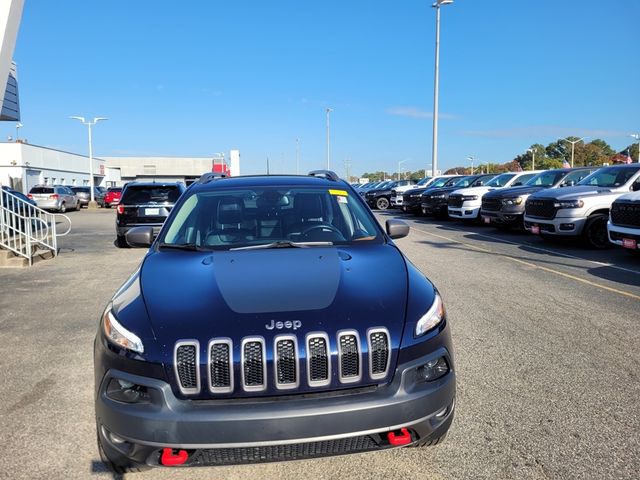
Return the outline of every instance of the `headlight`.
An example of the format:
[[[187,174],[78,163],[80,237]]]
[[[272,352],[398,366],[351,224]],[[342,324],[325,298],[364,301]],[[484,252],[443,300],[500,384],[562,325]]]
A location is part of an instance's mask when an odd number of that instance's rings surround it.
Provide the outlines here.
[[[476,195],[467,195],[469,196],[464,196],[462,197],[463,201],[469,201],[478,200],[479,197]]]
[[[142,342],[139,337],[126,329],[117,321],[111,310],[111,305],[109,305],[103,314],[102,321],[103,332],[109,341],[123,348],[140,353],[144,353],[144,348]]]
[[[503,205],[519,205],[521,204],[523,200],[522,197],[517,197],[515,198],[511,198],[503,199],[502,202]]]
[[[567,201],[558,201],[554,203],[554,207],[556,208],[563,209],[570,209],[581,208],[584,206],[584,202],[581,200],[569,200]]]
[[[433,303],[429,310],[419,319],[416,325],[415,334],[418,337],[433,329],[435,327],[443,321],[445,314],[445,308],[440,295],[436,292],[435,298]]]
[[[441,199],[446,197],[446,195],[444,194],[435,194],[430,197],[432,198]]]

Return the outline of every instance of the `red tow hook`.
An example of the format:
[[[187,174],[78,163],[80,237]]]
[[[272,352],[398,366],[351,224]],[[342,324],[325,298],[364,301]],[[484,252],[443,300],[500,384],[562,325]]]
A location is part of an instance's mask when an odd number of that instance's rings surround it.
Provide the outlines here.
[[[387,436],[388,442],[389,440],[390,445],[396,446],[400,446],[409,444],[412,440],[411,435],[407,428],[401,428],[399,435],[394,432],[388,432]]]
[[[174,449],[170,448],[163,448],[163,450],[160,461],[162,465],[167,466],[175,466],[184,464],[188,460],[188,455],[187,451],[183,450],[177,450],[177,453],[174,453]]]

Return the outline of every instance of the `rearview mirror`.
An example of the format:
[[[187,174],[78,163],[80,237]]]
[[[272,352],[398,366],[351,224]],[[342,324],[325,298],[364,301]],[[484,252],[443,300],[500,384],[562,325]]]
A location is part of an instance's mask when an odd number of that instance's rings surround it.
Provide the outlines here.
[[[390,238],[395,239],[406,237],[409,234],[410,228],[408,224],[402,220],[394,219],[390,219],[386,221],[386,231]]]
[[[132,247],[139,247],[148,248],[153,242],[153,227],[147,226],[140,226],[138,227],[134,227],[126,232],[125,237],[127,244]]]

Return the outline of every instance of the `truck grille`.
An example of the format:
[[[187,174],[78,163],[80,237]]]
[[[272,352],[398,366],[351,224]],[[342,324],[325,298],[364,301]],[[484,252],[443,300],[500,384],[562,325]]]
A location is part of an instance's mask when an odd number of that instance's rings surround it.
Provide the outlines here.
[[[370,434],[356,437],[304,443],[251,447],[205,449],[197,450],[190,458],[188,465],[193,466],[218,465],[228,465],[252,463],[282,461],[361,452],[384,448],[386,446],[380,445]]]
[[[450,195],[449,198],[448,202],[448,206],[455,208],[460,208],[462,207],[464,202],[463,197],[462,195],[458,194],[454,195]]]
[[[332,346],[328,335],[324,331],[307,334],[303,345],[299,347],[297,337],[292,334],[275,336],[268,349],[264,337],[244,337],[236,354],[240,356],[239,362],[234,362],[234,344],[230,338],[216,338],[209,340],[204,363],[200,365],[200,344],[194,340],[182,340],[176,343],[174,350],[174,369],[180,391],[185,395],[193,395],[201,393],[200,368],[206,377],[205,388],[214,394],[232,393],[238,387],[247,392],[261,392],[267,390],[272,381],[272,388],[283,390],[298,388],[304,381],[310,387],[328,386],[335,382],[343,385],[361,381],[366,374],[370,380],[381,380],[386,378],[389,372],[392,352],[389,331],[381,326],[367,330],[366,338],[354,330],[341,331],[337,334],[334,353],[337,376],[332,376]],[[366,343],[366,349],[361,348],[361,341]],[[368,371],[363,373],[363,361]],[[236,375],[240,380],[235,382]]]
[[[482,210],[491,211],[500,211],[501,209],[502,203],[501,199],[497,198],[486,198],[486,195],[482,200]]]
[[[555,200],[551,199],[530,199],[526,201],[525,208],[526,215],[530,217],[534,217],[547,219],[551,219],[555,218],[557,208],[554,206]]]
[[[184,341],[176,344],[175,351],[175,369],[179,382],[180,390],[185,394],[189,394],[198,393],[200,389],[199,366],[199,345],[197,341]]]
[[[620,201],[612,203],[611,212],[611,221],[613,225],[632,227],[640,227],[640,203],[631,203]]]

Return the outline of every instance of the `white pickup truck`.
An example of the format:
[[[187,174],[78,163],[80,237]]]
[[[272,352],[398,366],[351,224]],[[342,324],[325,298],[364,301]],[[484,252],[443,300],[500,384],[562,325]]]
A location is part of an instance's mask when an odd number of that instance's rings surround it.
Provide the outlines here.
[[[619,197],[626,193],[640,191],[640,163],[601,168],[581,181],[576,186],[559,189],[549,189],[538,192],[530,196],[525,205],[525,228],[532,233],[543,236],[582,236],[588,245],[593,248],[607,248],[610,244],[607,232],[607,221],[612,203]]]
[[[535,171],[517,172],[510,172],[501,174],[488,181],[484,186],[463,189],[452,192],[448,201],[448,213],[449,217],[465,220],[479,220],[483,195],[495,189],[521,186],[542,171],[536,169]]]
[[[633,252],[640,252],[640,191],[621,195],[611,206],[609,220],[607,224],[608,234],[610,242],[628,249]]]

